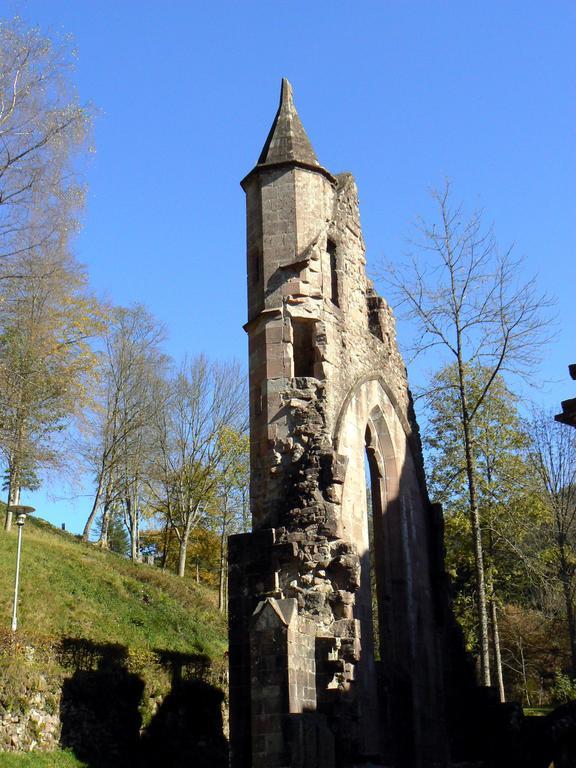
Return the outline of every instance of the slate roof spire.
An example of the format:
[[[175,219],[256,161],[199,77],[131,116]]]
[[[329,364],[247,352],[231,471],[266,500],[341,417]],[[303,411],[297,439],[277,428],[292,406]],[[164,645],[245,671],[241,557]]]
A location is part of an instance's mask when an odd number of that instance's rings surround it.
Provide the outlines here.
[[[280,103],[276,116],[258,161],[258,165],[267,165],[288,162],[294,162],[321,167],[293,103],[292,87],[287,79],[283,77],[282,81]]]

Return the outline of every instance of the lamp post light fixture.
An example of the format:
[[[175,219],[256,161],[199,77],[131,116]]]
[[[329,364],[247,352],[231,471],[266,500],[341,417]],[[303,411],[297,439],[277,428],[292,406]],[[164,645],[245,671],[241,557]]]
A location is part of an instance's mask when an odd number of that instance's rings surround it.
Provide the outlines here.
[[[35,508],[29,506],[17,505],[10,505],[16,516],[16,524],[18,528],[16,571],[15,579],[14,600],[11,629],[14,633],[17,628],[17,612],[19,585],[19,578],[21,554],[22,532],[27,515],[34,512]]]

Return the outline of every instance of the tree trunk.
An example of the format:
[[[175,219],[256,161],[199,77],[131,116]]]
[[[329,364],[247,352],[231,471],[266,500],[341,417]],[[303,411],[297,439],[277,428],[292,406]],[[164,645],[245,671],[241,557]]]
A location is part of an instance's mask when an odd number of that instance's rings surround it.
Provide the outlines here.
[[[109,476],[106,485],[100,535],[97,543],[99,547],[109,549],[109,534],[110,520],[112,513],[112,501],[114,490],[112,478]]]
[[[133,562],[137,563],[141,560],[140,556],[139,537],[139,521],[136,513],[134,517],[133,531],[133,535],[131,541],[131,558]]]
[[[10,454],[8,470],[9,474],[8,502],[6,510],[5,527],[5,531],[10,531],[12,526],[12,506],[16,506],[20,503],[21,477],[21,467],[23,436],[24,436],[24,423],[21,411],[18,409],[17,418],[18,423],[15,446]],[[21,402],[22,393],[21,388],[18,395]]]
[[[493,633],[493,649],[495,669],[498,685],[500,703],[504,703],[506,701],[504,684],[499,634],[496,602],[492,593],[490,604],[491,608],[492,631]]]
[[[139,535],[138,514],[136,509],[130,496],[126,496],[124,500],[126,511],[126,515],[128,523],[130,540],[130,557],[133,563],[140,562],[139,539]]]
[[[167,516],[164,532],[163,548],[162,555],[161,564],[161,568],[164,572],[166,570],[169,551],[171,540],[171,526],[169,520]]]
[[[179,549],[178,568],[177,575],[181,578],[183,578],[185,574],[186,562],[186,558],[187,552],[186,552],[188,537],[187,535],[184,535],[179,543]]]
[[[111,512],[110,505],[108,501],[106,501],[104,506],[102,518],[102,522],[100,534],[98,542],[98,546],[104,549],[109,549],[109,532],[110,518]]]
[[[179,547],[178,574],[179,578],[183,578],[185,574],[187,551],[187,546],[190,534],[192,516],[188,514],[182,536],[180,540]]]
[[[526,668],[524,653],[522,641],[521,637],[519,643],[519,647],[521,662],[522,674],[526,699],[527,706],[531,707],[531,701],[529,693]]]
[[[9,499],[6,506],[6,511],[4,525],[4,530],[8,532],[11,530],[12,524],[12,512],[11,505]]]
[[[20,501],[20,488],[17,475],[18,474],[15,469],[11,469],[9,476],[9,480],[8,499],[6,509],[5,526],[4,524],[5,531],[10,531],[12,526],[12,517],[13,519],[12,507],[18,505]]]
[[[477,499],[474,455],[472,448],[472,438],[469,419],[463,366],[459,359],[458,363],[459,373],[459,388],[462,410],[462,424],[463,428],[467,479],[469,495],[469,511],[472,530],[475,567],[477,587],[477,609],[479,628],[481,684],[490,687],[491,681],[487,601],[480,517],[478,508]]]
[[[84,527],[82,535],[82,541],[88,542],[89,540],[91,529],[95,519],[100,502],[102,493],[103,478],[100,476],[92,508]]]
[[[219,584],[219,610],[221,613],[225,611],[225,596],[226,574],[226,540],[225,527],[223,524],[220,539],[220,561]]]
[[[488,531],[488,551],[489,555],[487,571],[487,588],[489,597],[492,631],[492,647],[496,679],[498,684],[499,698],[501,703],[505,703],[505,694],[499,634],[499,629],[497,611],[497,603],[495,595],[494,576],[494,567],[495,553],[493,531],[490,525]],[[489,501],[487,512],[491,522],[493,510]],[[492,481],[492,474],[488,469],[487,480],[490,487]]]

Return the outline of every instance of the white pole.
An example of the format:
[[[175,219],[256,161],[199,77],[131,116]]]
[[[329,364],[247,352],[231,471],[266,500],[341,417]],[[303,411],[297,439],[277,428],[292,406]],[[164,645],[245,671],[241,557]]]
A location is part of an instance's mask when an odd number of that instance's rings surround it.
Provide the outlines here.
[[[14,600],[11,629],[14,633],[17,628],[17,609],[19,585],[19,576],[21,552],[22,531],[23,525],[19,523],[18,530],[17,555],[15,585],[14,596]]]

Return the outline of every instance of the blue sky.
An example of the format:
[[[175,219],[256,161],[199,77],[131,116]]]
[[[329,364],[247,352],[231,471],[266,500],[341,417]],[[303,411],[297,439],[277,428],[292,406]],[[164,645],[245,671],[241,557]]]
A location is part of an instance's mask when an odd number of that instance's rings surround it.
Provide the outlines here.
[[[415,0],[303,2],[144,0],[4,0],[2,16],[18,14],[49,33],[72,33],[79,55],[75,79],[82,99],[100,109],[95,131],[96,152],[87,167],[88,203],[82,232],[75,245],[78,258],[88,266],[94,289],[118,304],[142,302],[168,326],[168,351],[176,357],[203,351],[215,357],[245,359],[244,198],[238,182],[254,165],[276,110],[281,76],[292,80],[298,111],[322,164],[334,172],[353,171],[359,188],[369,270],[385,260],[401,260],[414,219],[431,211],[428,190],[451,178],[456,196],[469,208],[484,207],[487,222],[494,222],[499,241],[526,258],[526,277],[538,272],[539,287],[556,295],[559,330],[533,380],[552,382],[528,395],[553,409],[576,391],[567,374],[567,363],[576,362],[574,308],[576,292],[576,85],[576,4],[573,0],[484,2]],[[58,483],[29,499],[43,516],[74,531],[83,525],[88,498],[56,503],[48,495],[61,492]],[[410,330],[399,327],[401,341]]]

